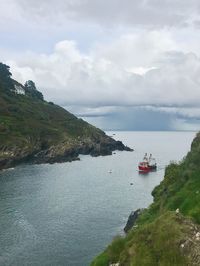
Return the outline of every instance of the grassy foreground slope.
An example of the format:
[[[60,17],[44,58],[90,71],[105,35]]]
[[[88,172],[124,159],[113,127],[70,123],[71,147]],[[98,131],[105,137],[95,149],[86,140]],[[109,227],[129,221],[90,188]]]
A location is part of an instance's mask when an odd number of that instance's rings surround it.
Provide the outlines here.
[[[18,163],[28,161],[38,163],[48,162],[49,163],[65,161],[70,161],[78,158],[78,154],[90,154],[94,156],[111,154],[113,150],[117,149],[122,150],[130,150],[126,147],[119,141],[116,141],[108,136],[101,130],[78,118],[64,109],[55,104],[44,101],[42,94],[37,90],[34,83],[30,81],[23,85],[12,79],[9,71],[9,67],[0,62],[0,169],[12,166]]]
[[[192,142],[191,150],[185,158],[178,164],[172,163],[166,168],[164,181],[153,190],[154,202],[140,216],[137,221],[137,225],[124,237],[117,237],[105,251],[92,262],[91,266],[105,266],[114,263],[118,263],[124,266],[129,265],[166,266],[200,265],[200,132]]]

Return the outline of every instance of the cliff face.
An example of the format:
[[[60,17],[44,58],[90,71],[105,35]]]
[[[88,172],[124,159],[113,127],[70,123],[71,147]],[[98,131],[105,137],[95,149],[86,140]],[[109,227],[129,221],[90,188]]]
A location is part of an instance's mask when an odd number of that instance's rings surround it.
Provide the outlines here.
[[[198,133],[191,146],[191,150],[185,158],[178,164],[172,163],[166,168],[164,180],[153,191],[154,201],[150,207],[143,211],[125,238],[117,237],[105,251],[95,259],[91,265],[95,266],[106,265],[110,265],[114,263],[119,263],[116,265],[144,265],[153,266],[160,265],[164,266],[171,265],[178,265],[182,266],[187,265],[200,265],[200,133]]]
[[[81,119],[79,119],[64,109],[54,104],[44,101],[41,93],[36,89],[35,84],[31,81],[26,82],[25,86],[12,79],[8,67],[0,63],[0,169],[10,167],[21,162],[44,163],[49,163],[69,161],[78,159],[78,154],[90,154],[93,156],[112,154],[113,150],[131,150],[124,146],[121,141],[116,141],[109,137],[102,131],[89,124]]]

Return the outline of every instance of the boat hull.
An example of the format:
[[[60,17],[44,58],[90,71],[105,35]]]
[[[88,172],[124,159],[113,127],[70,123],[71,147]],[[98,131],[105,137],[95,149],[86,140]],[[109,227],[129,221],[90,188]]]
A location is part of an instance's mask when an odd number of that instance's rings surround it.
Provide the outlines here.
[[[138,165],[139,171],[143,171],[148,172],[149,171],[153,171],[157,169],[157,166],[156,165],[148,166],[143,166],[139,165],[139,167]]]

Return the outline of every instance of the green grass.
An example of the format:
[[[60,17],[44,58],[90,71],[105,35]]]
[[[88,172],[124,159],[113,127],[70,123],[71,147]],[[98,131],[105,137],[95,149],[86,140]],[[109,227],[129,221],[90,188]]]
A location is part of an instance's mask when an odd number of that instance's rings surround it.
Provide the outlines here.
[[[103,137],[105,136],[104,132],[92,126],[81,119],[79,119],[64,109],[56,105],[37,99],[22,95],[7,94],[3,91],[0,90],[0,148],[6,147],[7,150],[12,150],[17,147],[22,148],[28,144],[34,149],[34,146],[37,147],[36,143],[42,146],[47,147],[63,142],[71,143],[80,140],[78,139],[84,140],[84,138],[89,138],[91,139]]]
[[[128,265],[135,266],[141,265],[154,266],[158,265],[167,266],[167,265],[172,266],[172,265],[181,266],[188,265],[187,259],[181,255],[180,248],[180,244],[182,240],[186,237],[188,230],[189,232],[188,226],[182,223],[182,218],[177,216],[174,212],[167,212],[158,218],[153,221],[154,222],[144,224],[139,226],[138,229],[133,231],[128,234],[126,238],[122,238],[116,242],[116,240],[113,241],[111,245],[107,248],[105,252],[100,255],[92,262],[91,266],[107,266],[111,263],[121,262],[119,264],[124,266]]]
[[[91,265],[94,266],[109,265],[109,261],[112,261],[112,263],[117,263],[119,260],[120,253],[122,252],[125,247],[125,239],[119,236],[118,236],[113,240],[112,245],[108,246],[107,250],[98,257],[97,258]]]

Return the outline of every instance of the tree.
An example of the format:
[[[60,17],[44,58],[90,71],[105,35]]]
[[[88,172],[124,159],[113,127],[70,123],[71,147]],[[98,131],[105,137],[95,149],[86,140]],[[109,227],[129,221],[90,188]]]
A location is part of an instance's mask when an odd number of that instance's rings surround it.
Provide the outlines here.
[[[30,97],[42,100],[44,100],[42,93],[38,91],[36,87],[34,82],[31,80],[27,80],[29,81],[26,81],[24,86],[25,88],[26,95],[30,96]]]
[[[14,91],[14,85],[11,77],[12,75],[10,71],[10,67],[5,64],[1,63],[0,64],[0,86],[1,90],[9,92],[10,91]]]
[[[37,90],[35,84],[32,80],[29,80],[25,82],[25,85],[24,85],[27,90],[34,90],[32,91]]]

